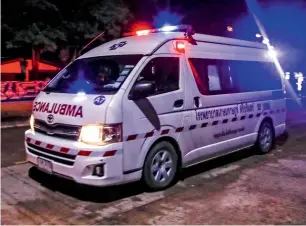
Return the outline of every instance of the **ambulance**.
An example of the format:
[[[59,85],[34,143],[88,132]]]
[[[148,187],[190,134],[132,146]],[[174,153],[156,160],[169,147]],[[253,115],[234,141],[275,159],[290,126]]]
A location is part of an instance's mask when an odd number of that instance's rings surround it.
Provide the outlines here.
[[[30,129],[25,132],[25,147],[27,160],[46,173],[70,179],[78,183],[96,186],[110,186],[140,180],[153,190],[163,189],[173,184],[182,169],[207,160],[239,150],[250,151],[249,147],[255,147],[260,153],[268,153],[273,149],[276,137],[285,132],[286,105],[284,95],[284,80],[267,45],[260,43],[195,33],[190,25],[179,25],[150,30],[142,30],[119,39],[108,42],[87,52],[75,60],[56,75],[39,94],[33,102],[33,111],[30,121]]]

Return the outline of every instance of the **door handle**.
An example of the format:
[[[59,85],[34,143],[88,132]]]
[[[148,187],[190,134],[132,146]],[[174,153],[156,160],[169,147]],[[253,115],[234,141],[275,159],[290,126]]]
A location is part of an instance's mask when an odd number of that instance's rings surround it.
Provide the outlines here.
[[[200,105],[199,97],[194,97],[194,104],[196,108],[197,106],[197,109]]]
[[[184,102],[183,99],[178,99],[180,100],[176,100],[174,103],[174,107],[177,108],[182,107]]]

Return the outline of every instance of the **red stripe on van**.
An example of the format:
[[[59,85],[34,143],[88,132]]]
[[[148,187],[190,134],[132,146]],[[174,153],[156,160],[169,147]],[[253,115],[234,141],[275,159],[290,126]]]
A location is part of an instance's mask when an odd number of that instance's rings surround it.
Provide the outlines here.
[[[184,128],[185,127],[180,127],[176,129],[176,132],[182,132]]]
[[[130,135],[127,137],[127,141],[134,140],[135,140],[138,135],[139,134],[132,134],[134,135]]]
[[[166,130],[162,130],[161,135],[164,135],[169,133],[170,129],[164,129]]]
[[[60,152],[65,153],[65,154],[69,152],[69,148],[64,148],[63,146],[60,150]]]
[[[91,151],[82,150],[77,154],[80,156],[89,156],[91,153]]]
[[[152,131],[147,133],[146,132],[145,138],[152,137],[154,134],[154,132]]]
[[[103,156],[103,157],[107,157],[114,156],[117,150],[112,150],[110,151],[106,151]]]
[[[46,149],[48,149],[52,150],[54,146],[55,145],[47,144]]]
[[[35,141],[35,145],[38,145],[38,147],[41,143],[41,141]]]

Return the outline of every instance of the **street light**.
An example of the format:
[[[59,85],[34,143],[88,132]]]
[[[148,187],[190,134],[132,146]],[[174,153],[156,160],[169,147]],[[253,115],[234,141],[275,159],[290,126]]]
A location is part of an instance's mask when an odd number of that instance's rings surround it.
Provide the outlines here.
[[[233,30],[234,29],[230,26],[227,26],[227,31],[232,32]]]

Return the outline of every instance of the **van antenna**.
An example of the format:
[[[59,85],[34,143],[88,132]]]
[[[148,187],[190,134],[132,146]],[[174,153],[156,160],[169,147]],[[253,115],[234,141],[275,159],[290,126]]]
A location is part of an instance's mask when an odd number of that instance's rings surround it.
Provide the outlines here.
[[[74,58],[73,60],[75,60],[82,52],[82,51],[92,44],[92,43],[103,35],[104,35],[105,31],[104,31],[99,34],[94,38],[86,45],[80,50]]]
[[[185,31],[184,37],[185,35],[185,37],[188,41],[190,43],[193,45],[197,45],[197,43],[193,37],[192,35],[196,34],[195,33],[195,32],[192,26],[190,25],[184,25],[186,30]]]

